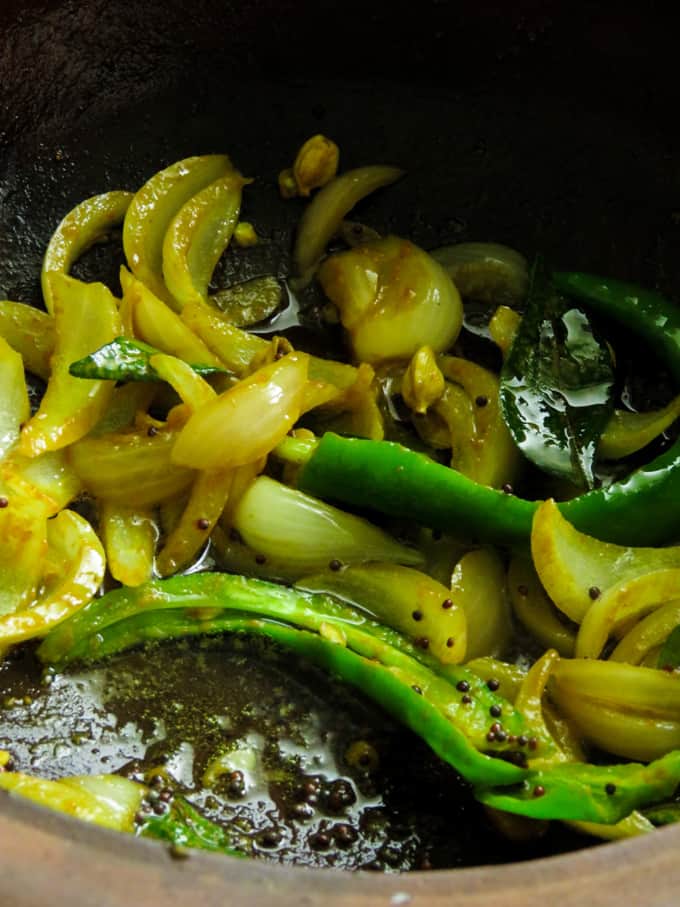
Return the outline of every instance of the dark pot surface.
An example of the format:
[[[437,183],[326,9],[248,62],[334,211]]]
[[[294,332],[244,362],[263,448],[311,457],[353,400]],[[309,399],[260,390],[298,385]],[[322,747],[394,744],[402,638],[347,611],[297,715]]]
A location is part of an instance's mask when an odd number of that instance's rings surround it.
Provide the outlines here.
[[[372,221],[427,246],[464,239],[492,239],[532,251],[540,249],[561,266],[595,270],[655,285],[680,299],[680,157],[678,153],[677,80],[673,78],[672,26],[652,4],[640,13],[609,9],[607,4],[523,3],[508,13],[503,4],[420,3],[416,14],[382,4],[372,7],[262,2],[242,5],[198,0],[190,8],[180,2],[139,4],[91,2],[5,3],[0,19],[0,294],[28,301],[38,299],[39,259],[56,222],[79,199],[110,188],[133,188],[161,166],[188,154],[227,150],[245,171],[262,178],[253,191],[251,219],[272,237],[254,266],[284,271],[298,209],[270,205],[277,172],[306,136],[322,130],[339,142],[345,167],[385,160],[403,165],[410,176],[369,208]],[[195,855],[177,862],[161,847],[90,828],[4,798],[0,806],[0,892],[8,904],[31,907],[51,902],[117,907],[134,899],[142,904],[305,903],[498,905],[562,903],[671,905],[677,902],[679,829],[669,829],[645,838],[512,866],[386,876],[311,871]]]

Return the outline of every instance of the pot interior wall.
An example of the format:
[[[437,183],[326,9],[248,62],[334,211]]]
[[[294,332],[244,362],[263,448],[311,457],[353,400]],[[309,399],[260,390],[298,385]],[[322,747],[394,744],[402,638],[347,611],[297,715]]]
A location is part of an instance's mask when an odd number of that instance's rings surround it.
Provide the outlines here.
[[[63,214],[84,197],[115,188],[134,189],[161,166],[193,153],[226,152],[254,180],[243,209],[264,242],[242,255],[230,276],[242,279],[261,273],[287,274],[292,236],[302,208],[279,200],[275,179],[305,138],[320,131],[340,144],[342,168],[377,162],[397,163],[407,171],[405,180],[363,205],[360,217],[378,229],[407,236],[425,247],[466,240],[491,240],[517,247],[529,256],[541,251],[555,266],[616,274],[680,296],[680,168],[678,120],[668,114],[677,100],[676,81],[670,77],[672,32],[658,15],[609,10],[606,4],[522,3],[508,11],[503,3],[447,4],[425,1],[407,15],[391,4],[338,6],[265,0],[249,4],[214,3],[69,2],[5,4],[2,11],[0,69],[0,296],[38,303],[40,260],[48,238]]]

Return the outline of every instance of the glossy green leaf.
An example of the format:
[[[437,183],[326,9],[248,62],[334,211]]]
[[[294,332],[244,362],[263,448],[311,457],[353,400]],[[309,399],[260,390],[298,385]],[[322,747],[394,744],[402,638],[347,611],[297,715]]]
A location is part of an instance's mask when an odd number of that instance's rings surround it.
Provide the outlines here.
[[[160,381],[159,376],[150,363],[150,358],[161,351],[144,342],[121,337],[117,337],[91,354],[71,364],[69,370],[72,376],[89,379],[110,379],[120,381]],[[215,373],[228,373],[226,369],[213,366],[191,364],[194,371],[203,376]]]
[[[503,416],[516,444],[529,459],[546,472],[565,478],[580,487],[590,488],[594,486],[593,468],[598,440],[612,410],[613,371],[609,349],[595,336],[587,315],[557,292],[547,269],[541,260],[537,260],[533,268],[526,311],[502,370],[500,396]]]

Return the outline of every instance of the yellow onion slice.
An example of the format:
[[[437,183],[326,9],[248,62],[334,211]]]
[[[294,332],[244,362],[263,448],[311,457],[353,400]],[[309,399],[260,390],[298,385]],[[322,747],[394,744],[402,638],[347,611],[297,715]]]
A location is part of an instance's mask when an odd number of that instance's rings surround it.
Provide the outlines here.
[[[83,821],[118,831],[132,832],[135,828],[134,819],[148,790],[145,786],[117,775],[76,776],[57,780],[44,779],[18,772],[0,772],[0,789],[28,799],[44,807],[65,813]]]
[[[484,656],[499,656],[508,645],[511,631],[510,615],[505,586],[505,571],[500,556],[489,548],[466,553],[455,566],[451,581],[450,600],[461,605],[466,615],[467,631],[467,658],[474,659]]]
[[[122,191],[113,191],[86,199],[65,216],[51,238],[44,257],[41,276],[42,290],[46,308],[52,314],[54,310],[54,287],[49,277],[54,273],[67,273],[79,256],[95,243],[102,240],[113,228],[122,222],[133,198],[133,193]]]
[[[126,214],[123,229],[123,245],[128,264],[134,274],[158,297],[174,308],[178,304],[165,285],[163,277],[163,245],[166,232],[173,219],[188,200],[207,186],[231,171],[231,163],[227,155],[206,155],[184,159],[153,175],[135,195]]]
[[[593,602],[584,616],[577,636],[575,653],[578,658],[598,658],[611,635],[618,635],[633,621],[645,616],[662,605],[676,598],[680,584],[680,568],[669,568],[646,573],[632,579],[624,580],[610,587],[603,595]]]
[[[238,172],[234,171],[212,183],[192,197],[186,202],[171,222],[165,235],[162,248],[162,267],[165,283],[174,300],[174,308],[180,311],[189,302],[207,302],[209,284],[216,265],[229,243],[237,223],[240,209],[242,187],[248,183]]]
[[[643,663],[648,656],[664,643],[673,630],[680,624],[680,599],[675,599],[660,607],[638,622],[625,634],[611,654],[609,660],[624,662],[635,665]]]
[[[283,560],[292,573],[297,568],[297,577],[326,569],[332,561],[344,564],[383,561],[397,562],[410,566],[420,566],[424,560],[421,552],[402,544],[382,530],[362,518],[346,512],[265,476],[260,476],[253,482],[242,496],[233,513],[233,525],[248,546],[265,557]]]
[[[0,459],[4,458],[19,438],[21,426],[30,417],[30,405],[24,372],[23,358],[0,336]]]
[[[419,646],[424,647],[444,664],[458,664],[464,660],[467,646],[467,630],[466,613],[461,602],[452,599],[447,588],[423,572],[398,564],[369,563],[348,566],[338,571],[329,570],[300,579],[296,585],[305,590],[331,594],[367,610],[378,620],[406,634]]]
[[[158,534],[153,518],[152,511],[109,503],[101,507],[99,515],[99,531],[105,548],[108,568],[112,577],[126,586],[136,586],[152,578],[155,542]]]
[[[70,375],[69,368],[72,363],[86,356],[112,340],[120,333],[120,321],[116,301],[108,289],[101,283],[87,284],[54,271],[47,277],[52,289],[56,335],[55,351],[52,360],[52,371],[38,411],[24,426],[21,432],[19,451],[26,456],[33,457],[46,451],[60,449],[83,437],[98,421],[105,412],[116,382],[110,381],[81,379]]]
[[[170,457],[177,435],[175,431],[158,429],[150,434],[146,431],[140,432],[123,432],[83,439],[72,446],[68,452],[70,463],[86,489],[97,498],[128,506],[132,500],[137,508],[155,506],[186,489],[196,476],[193,471],[172,463]]]
[[[50,315],[32,306],[3,299],[0,303],[0,335],[21,355],[26,369],[47,381],[50,373],[50,358],[53,352],[55,340],[54,320]]]
[[[195,412],[182,429],[173,448],[172,457],[174,463],[198,469],[225,468],[244,465],[269,453],[288,432],[299,418],[304,400],[308,369],[308,355],[299,353],[292,353],[261,368]]]
[[[436,352],[444,352],[455,342],[461,327],[463,315],[461,299],[457,289],[442,267],[424,251],[409,241],[393,236],[364,244],[348,251],[331,255],[320,268],[319,279],[327,296],[339,309],[341,322],[348,334],[354,356],[357,361],[373,363],[393,359],[410,359],[420,347],[428,345]]]
[[[632,412],[617,410],[613,413],[603,431],[598,446],[598,456],[604,459],[611,460],[621,459],[640,450],[669,428],[680,415],[680,394],[665,407],[659,410],[647,412]]]
[[[190,564],[205,544],[222,512],[230,493],[235,470],[231,469],[217,469],[200,471],[192,487],[190,495],[183,513],[170,533],[157,559],[156,565],[158,573],[162,576],[167,576]]]
[[[543,585],[554,604],[573,621],[580,623],[591,606],[612,586],[658,570],[680,568],[680,546],[659,548],[626,547],[600,541],[578,531],[562,515],[554,501],[549,500],[539,505],[533,520],[531,543],[534,565]]]
[[[221,365],[220,361],[174,311],[152,292],[140,280],[128,274],[123,280],[124,295],[123,300],[134,336],[162,351],[194,364],[217,366]]]
[[[352,208],[363,198],[373,192],[394,182],[403,175],[403,171],[395,167],[380,165],[372,165],[348,171],[330,181],[320,190],[306,209],[299,226],[294,251],[294,259],[297,272],[303,283],[308,282],[329,241],[338,229],[342,221]]]
[[[6,646],[39,636],[45,635],[47,631],[74,613],[94,597],[104,577],[105,565],[105,555],[100,542],[90,523],[74,511],[64,510],[47,523],[48,571],[43,577],[46,590],[34,604],[0,618],[0,646]]]
[[[576,635],[573,629],[559,619],[557,610],[546,594],[530,561],[515,555],[511,560],[508,571],[508,586],[510,599],[514,612],[519,620],[541,645],[558,651],[561,656],[570,657],[574,654]]]

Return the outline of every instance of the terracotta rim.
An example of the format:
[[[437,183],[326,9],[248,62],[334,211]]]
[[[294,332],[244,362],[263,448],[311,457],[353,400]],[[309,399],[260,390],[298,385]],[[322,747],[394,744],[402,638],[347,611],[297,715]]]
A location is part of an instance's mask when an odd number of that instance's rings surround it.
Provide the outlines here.
[[[680,873],[680,828],[668,828],[642,838],[598,846],[563,856],[498,867],[382,875],[284,867],[251,860],[235,860],[198,852],[185,859],[172,858],[162,845],[95,828],[9,797],[3,799],[0,820],[0,891],[2,903],[18,907],[43,907],[48,903],[78,907],[127,907],[131,904],[170,907],[182,905],[266,904],[275,902],[278,907],[329,905],[378,905],[445,904],[454,907],[544,907],[553,903],[565,907],[596,907],[617,903],[655,907],[676,905]]]

